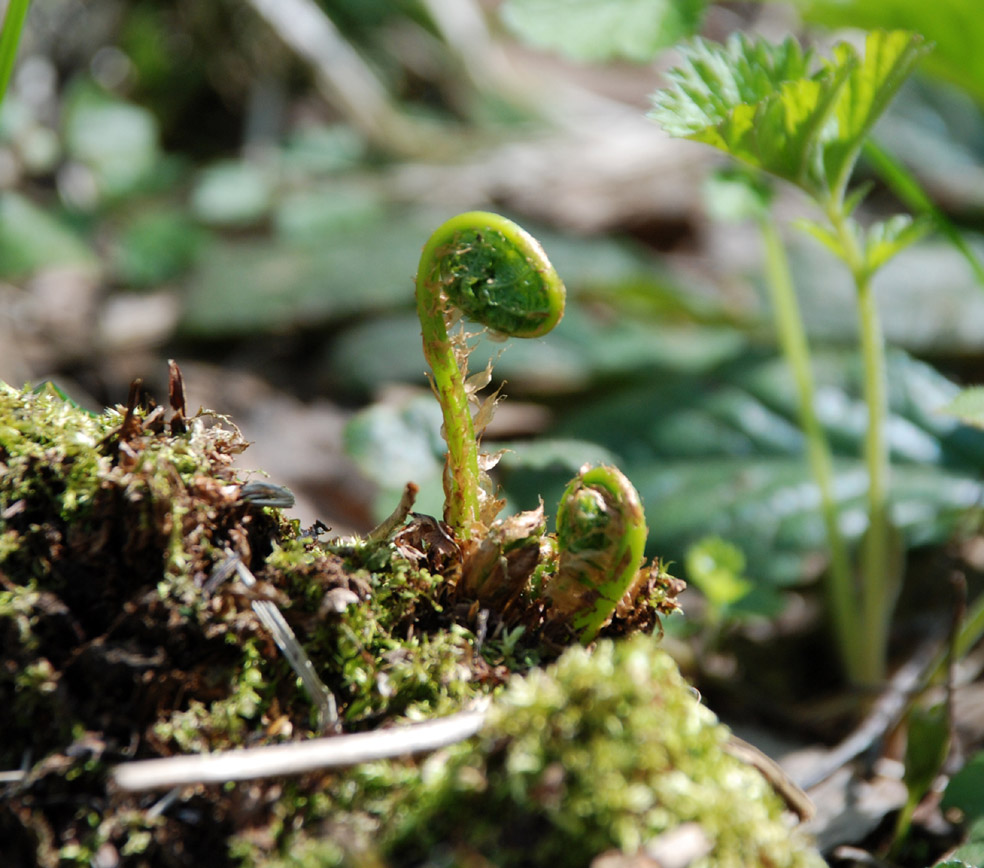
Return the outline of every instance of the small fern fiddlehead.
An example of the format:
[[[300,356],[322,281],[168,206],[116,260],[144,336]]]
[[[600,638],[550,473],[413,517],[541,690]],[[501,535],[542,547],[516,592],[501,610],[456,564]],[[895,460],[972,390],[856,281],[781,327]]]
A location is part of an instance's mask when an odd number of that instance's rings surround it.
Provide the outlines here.
[[[585,645],[593,640],[610,619],[617,605],[634,581],[642,565],[648,532],[643,509],[638,493],[629,480],[616,467],[604,466],[583,468],[567,487],[559,503],[556,522],[559,556],[557,573],[545,587],[555,619],[568,620]]]
[[[506,218],[487,212],[466,212],[447,221],[435,231],[423,249],[416,281],[416,303],[422,331],[424,354],[432,370],[433,384],[444,414],[444,435],[448,446],[445,479],[445,519],[460,535],[481,524],[481,495],[478,446],[465,383],[467,353],[455,352],[455,345],[447,332],[456,309],[469,319],[503,335],[531,338],[546,334],[562,319],[566,290],[539,243],[521,227]]]

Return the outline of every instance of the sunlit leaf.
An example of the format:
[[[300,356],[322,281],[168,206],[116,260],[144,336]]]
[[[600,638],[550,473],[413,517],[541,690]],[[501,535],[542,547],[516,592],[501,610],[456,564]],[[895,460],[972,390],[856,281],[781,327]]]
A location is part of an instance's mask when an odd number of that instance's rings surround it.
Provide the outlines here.
[[[978,49],[984,39],[984,19],[980,14],[980,0],[949,0],[933,3],[922,0],[796,0],[796,4],[810,21],[839,29],[850,27],[869,30],[876,28],[898,28],[920,33],[935,46],[924,65],[926,71],[958,85],[984,103],[984,54]]]
[[[210,224],[235,226],[253,223],[266,215],[272,205],[273,189],[271,174],[265,167],[244,161],[223,161],[202,171],[191,194],[191,205],[193,213],[202,221]]]
[[[152,286],[180,276],[192,266],[205,242],[204,231],[189,217],[177,209],[149,211],[138,215],[127,224],[119,236],[113,259],[117,275],[125,284],[135,287]]]
[[[257,334],[303,325],[321,324],[340,316],[383,309],[403,303],[412,304],[412,271],[406,268],[420,257],[420,237],[426,238],[430,222],[395,218],[337,229],[317,247],[307,244],[294,246],[262,240],[234,240],[215,244],[191,279],[182,327],[185,332],[208,336]],[[417,369],[423,370],[423,361],[418,358]]]
[[[652,115],[670,134],[708,143],[751,165],[792,182],[816,196],[835,188],[853,169],[861,143],[925,49],[919,36],[899,31],[869,34],[864,57],[846,42],[836,45],[831,59],[820,60],[802,51],[791,37],[777,44],[735,33],[723,46],[697,38],[683,49],[683,62],[667,74],[671,86],[655,94]]]
[[[795,388],[781,359],[747,357],[724,365],[710,377],[671,376],[651,383],[615,389],[582,406],[570,409],[554,433],[599,442],[620,456],[619,465],[634,482],[644,500],[649,524],[651,553],[679,561],[688,546],[710,532],[740,544],[748,559],[747,576],[782,584],[801,580],[809,562],[826,549],[825,531],[819,512],[819,494],[806,462]],[[984,494],[979,468],[984,462],[984,436],[940,414],[940,410],[960,389],[927,366],[900,353],[889,354],[890,421],[887,428],[893,463],[891,498],[893,517],[909,546],[944,540],[961,514]],[[834,494],[841,510],[842,532],[857,541],[866,527],[867,476],[861,456],[867,425],[860,366],[851,352],[816,353],[817,414],[834,451]],[[560,481],[548,477],[528,481],[511,474],[506,487],[525,508],[535,483],[549,505]]]
[[[845,229],[853,239],[854,246],[862,250],[867,273],[872,275],[896,255],[924,236],[931,227],[931,220],[922,218],[914,219],[908,215],[897,215],[887,220],[876,222],[866,229],[861,227],[854,218],[845,219]],[[843,259],[845,255],[841,239],[827,226],[812,220],[801,219],[795,221],[795,225],[809,234],[839,258]]]
[[[966,841],[954,851],[952,857],[953,861],[957,861],[961,868],[979,868],[984,862],[984,817],[977,815],[970,824],[966,832]]]
[[[346,453],[358,466],[364,475],[378,487],[379,495],[374,502],[374,512],[377,518],[383,518],[395,508],[407,483],[414,481],[419,487],[415,508],[424,513],[440,516],[443,510],[443,486],[441,481],[445,446],[440,434],[442,418],[440,407],[430,394],[421,394],[401,403],[373,405],[355,414],[345,429],[344,440]]]
[[[889,188],[913,211],[932,221],[933,225],[965,260],[975,275],[979,286],[984,287],[984,262],[958,228],[932,200],[915,174],[898,159],[872,139],[868,139],[863,146],[865,157]]]
[[[833,186],[843,188],[856,160],[863,141],[877,120],[883,113],[901,85],[909,77],[917,62],[930,48],[918,34],[897,30],[872,32],[866,35],[864,54],[859,58],[855,50],[844,42],[835,47],[832,62],[835,68],[851,67],[851,71],[838,97],[834,114],[836,125],[826,131],[823,146],[823,161],[827,179]]]
[[[828,226],[813,220],[802,218],[794,221],[794,225],[811,236],[829,250],[838,258],[843,259],[843,246],[840,239]],[[856,226],[853,221],[849,220],[847,224]]]
[[[514,32],[530,44],[559,51],[566,56],[579,60],[596,61],[619,58],[637,61],[651,60],[658,52],[695,33],[700,26],[707,0],[507,0],[502,9],[503,19]]]
[[[651,116],[671,134],[710,144],[758,168],[802,186],[815,187],[820,136],[851,65],[817,67],[814,57],[790,37],[777,45],[736,32],[723,46],[698,38],[683,48],[683,62],[667,74],[672,86],[656,93]]]

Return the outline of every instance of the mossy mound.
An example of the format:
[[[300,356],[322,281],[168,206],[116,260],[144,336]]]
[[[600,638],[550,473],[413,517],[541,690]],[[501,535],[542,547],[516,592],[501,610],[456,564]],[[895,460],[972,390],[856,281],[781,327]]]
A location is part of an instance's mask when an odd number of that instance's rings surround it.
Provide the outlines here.
[[[637,854],[640,864],[656,864],[660,847],[692,846],[691,868],[804,868],[825,864],[808,839],[791,828],[784,803],[757,770],[736,759],[726,748],[731,733],[701,704],[672,661],[648,636],[599,641],[593,649],[570,648],[554,664],[514,677],[496,696],[486,725],[477,738],[434,755],[419,765],[372,763],[330,781],[308,806],[307,828],[284,836],[271,863],[282,868],[319,865],[436,866],[442,865],[549,866],[553,868],[581,868],[610,853]],[[270,865],[272,854],[241,841],[252,865]]]
[[[54,391],[22,392],[0,384],[0,704],[0,771],[12,771],[0,785],[0,838],[5,865],[131,864],[144,866],[308,864],[453,864],[480,854],[501,865],[586,865],[604,848],[633,849],[681,823],[697,822],[714,846],[704,864],[811,865],[808,848],[780,822],[781,804],[758,775],[721,751],[725,732],[699,704],[651,637],[567,652],[553,668],[540,670],[559,650],[451,593],[436,552],[412,554],[428,535],[419,525],[400,541],[325,540],[253,498],[231,459],[247,446],[229,420],[207,414],[186,418],[178,377],[172,379],[171,411],[131,403],[96,415],[85,413]],[[230,786],[188,787],[167,797],[124,795],[107,788],[109,768],[126,760],[308,737],[316,732],[314,706],[256,614],[256,601],[275,602],[337,702],[343,729],[358,730],[447,713],[508,683],[482,736],[423,761],[375,763],[345,772]],[[257,580],[250,589],[229,578],[232,561],[246,566]]]
[[[791,831],[783,815],[785,805],[758,771],[738,761],[725,748],[731,734],[697,698],[669,656],[657,648],[652,637],[638,636],[616,642],[603,640],[590,650],[571,648],[553,665],[514,678],[496,700],[491,719],[476,744],[458,750],[426,771],[420,806],[388,844],[400,864],[426,863],[434,851],[454,851],[457,864],[467,864],[477,853],[496,866],[536,865],[575,868],[610,850],[634,854],[687,823],[697,823],[703,840],[695,852],[707,850],[690,865],[781,868],[824,864],[806,839]]]

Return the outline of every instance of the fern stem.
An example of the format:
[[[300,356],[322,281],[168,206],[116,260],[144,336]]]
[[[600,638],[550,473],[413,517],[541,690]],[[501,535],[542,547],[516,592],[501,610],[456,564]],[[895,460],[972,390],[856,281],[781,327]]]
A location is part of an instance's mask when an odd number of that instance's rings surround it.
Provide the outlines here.
[[[467,535],[482,523],[482,493],[477,439],[465,382],[467,348],[460,344],[457,352],[447,329],[454,310],[500,334],[518,337],[539,337],[552,329],[564,314],[565,288],[538,242],[518,225],[493,212],[466,212],[445,222],[433,233],[422,251],[416,282],[416,302],[422,333],[424,354],[432,370],[432,382],[444,414],[444,436],[448,445],[445,478],[445,520],[458,532]]]

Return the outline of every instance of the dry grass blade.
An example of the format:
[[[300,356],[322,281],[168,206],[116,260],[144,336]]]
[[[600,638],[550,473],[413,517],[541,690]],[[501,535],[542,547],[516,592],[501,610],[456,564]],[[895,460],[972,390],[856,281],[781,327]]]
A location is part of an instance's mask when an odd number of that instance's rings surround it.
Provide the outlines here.
[[[341,728],[335,697],[316,674],[313,664],[279,610],[273,603],[267,600],[254,600],[251,605],[259,619],[272,635],[276,643],[302,682],[319,711],[319,721],[323,731],[338,733]],[[242,582],[248,587],[254,587],[256,580],[252,573],[238,557],[233,556],[234,569]]]

